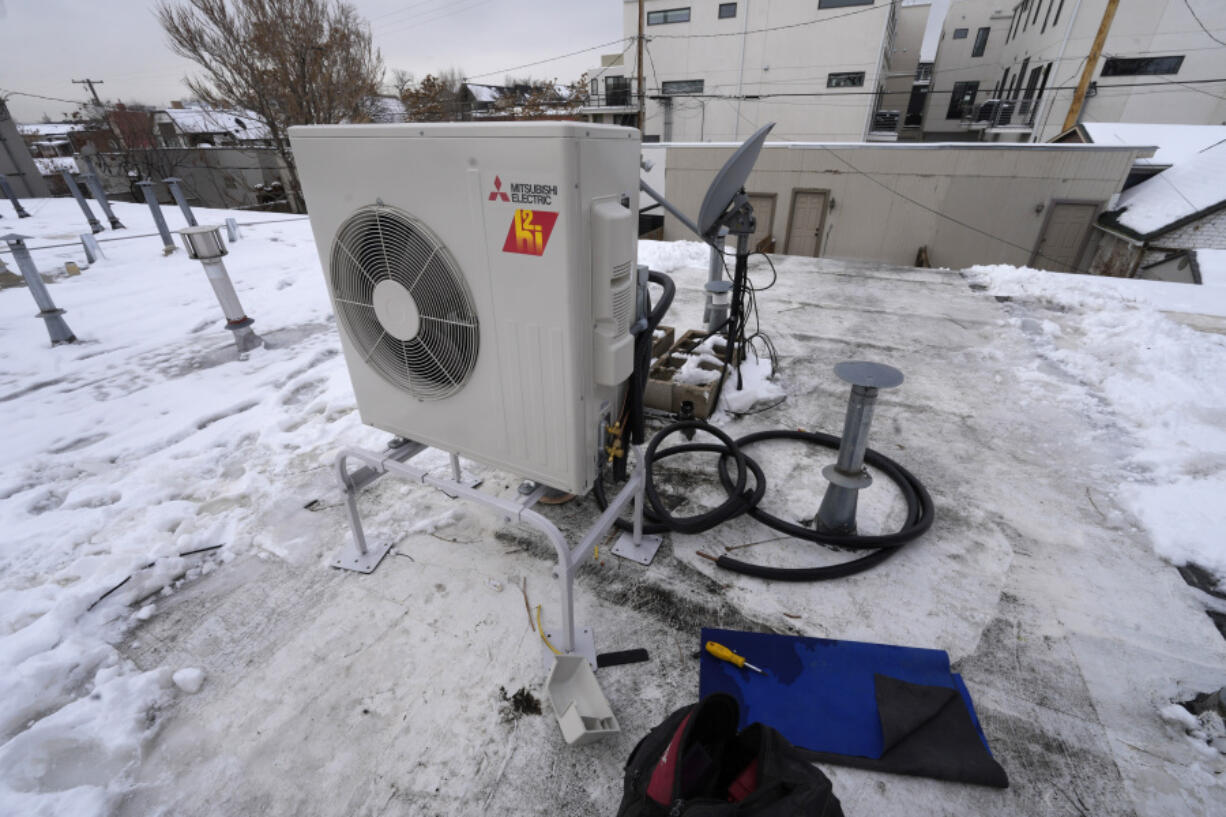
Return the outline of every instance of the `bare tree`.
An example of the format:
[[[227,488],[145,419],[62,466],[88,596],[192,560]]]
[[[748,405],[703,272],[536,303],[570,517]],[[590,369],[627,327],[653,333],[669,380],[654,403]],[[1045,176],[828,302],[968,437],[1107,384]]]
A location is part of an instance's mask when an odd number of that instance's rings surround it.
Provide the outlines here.
[[[400,94],[406,109],[406,120],[411,121],[457,121],[465,118],[464,99],[464,84],[462,72],[455,69],[440,71],[438,75],[429,74],[415,85],[410,85]]]
[[[414,78],[411,72],[401,69],[396,69],[392,71],[392,76],[390,85],[393,93],[402,100],[407,92],[414,87]]]
[[[184,80],[192,93],[209,106],[250,110],[268,126],[271,140],[288,168],[293,185],[292,199],[300,197],[300,187],[285,129],[292,125],[335,123],[343,120],[362,121],[369,115],[369,98],[377,94],[384,72],[381,55],[373,46],[369,27],[352,6],[342,0],[184,0],[183,6],[159,0],[156,13],[175,53],[199,64],[203,74]]]

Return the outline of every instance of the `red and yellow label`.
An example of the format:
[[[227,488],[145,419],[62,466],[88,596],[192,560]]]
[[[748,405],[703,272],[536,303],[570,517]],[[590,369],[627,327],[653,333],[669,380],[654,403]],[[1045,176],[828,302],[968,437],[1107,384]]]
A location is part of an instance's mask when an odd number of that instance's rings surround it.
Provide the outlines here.
[[[539,256],[543,255],[558,217],[558,213],[549,211],[518,209],[514,213],[502,252],[518,253]]]

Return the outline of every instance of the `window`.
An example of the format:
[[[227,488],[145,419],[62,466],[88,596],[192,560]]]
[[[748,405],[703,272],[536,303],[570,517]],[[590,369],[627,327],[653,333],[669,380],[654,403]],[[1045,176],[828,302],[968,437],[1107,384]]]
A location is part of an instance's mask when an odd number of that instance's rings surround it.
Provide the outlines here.
[[[860,87],[864,86],[865,72],[842,72],[832,73],[828,75],[827,87],[831,88]]]
[[[664,95],[684,95],[701,94],[704,90],[704,80],[700,79],[696,80],[681,80],[665,81],[661,83],[661,93]]]
[[[979,84],[976,80],[971,82],[956,82],[954,84],[946,119],[960,119],[964,112],[970,113],[973,108]]]
[[[630,104],[630,81],[628,77],[618,76],[605,77],[605,104],[609,106],[625,106]]]
[[[590,92],[592,97],[595,97],[599,95],[599,80],[594,77],[591,81],[591,88]]]
[[[1164,74],[1178,74],[1185,56],[1169,56],[1167,57],[1118,58],[1108,58],[1105,62],[1101,76],[1159,75]]]
[[[973,57],[983,57],[990,33],[990,27],[983,27],[978,29],[976,38],[971,55]]]
[[[718,19],[736,18],[737,4],[734,2],[728,2],[726,3],[720,3],[718,9]]]
[[[1036,0],[1035,5],[1035,10],[1034,15],[1031,22],[1037,24],[1038,19],[1042,6],[1042,0]]]
[[[647,25],[656,25],[676,23],[684,23],[690,21],[690,7],[680,8],[647,12],[646,18]]]
[[[1055,17],[1052,22],[1053,27],[1058,24],[1063,7],[1064,3],[1064,0],[1060,0],[1056,10]]]
[[[965,28],[956,28],[953,33],[952,39],[958,40],[959,39],[966,39],[968,36],[969,29]]]
[[[1050,0],[1047,9],[1047,13],[1044,19],[1043,25],[1040,34],[1045,33],[1049,21],[1051,16],[1053,7],[1055,4],[1055,0]]]
[[[818,9],[840,8],[843,7],[872,5],[874,0],[819,0]]]

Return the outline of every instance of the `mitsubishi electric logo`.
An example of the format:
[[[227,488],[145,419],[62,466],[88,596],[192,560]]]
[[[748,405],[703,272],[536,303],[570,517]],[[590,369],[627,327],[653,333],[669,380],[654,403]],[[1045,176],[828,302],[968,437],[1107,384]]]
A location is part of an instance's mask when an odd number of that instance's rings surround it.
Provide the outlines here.
[[[507,194],[501,190],[502,185],[500,177],[496,176],[494,183],[494,190],[490,192],[488,199],[490,201],[495,201],[510,202],[510,199]]]
[[[513,203],[523,205],[534,205],[553,206],[553,199],[559,194],[557,185],[514,182],[509,184],[510,194],[504,191],[500,176],[496,176],[494,182],[494,188],[488,195],[488,202],[498,202]]]

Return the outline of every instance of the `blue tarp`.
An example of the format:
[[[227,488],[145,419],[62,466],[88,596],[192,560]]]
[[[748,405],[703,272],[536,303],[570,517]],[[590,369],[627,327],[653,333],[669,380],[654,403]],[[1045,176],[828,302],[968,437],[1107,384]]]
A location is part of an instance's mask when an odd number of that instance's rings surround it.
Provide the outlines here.
[[[738,668],[703,652],[700,679],[700,698],[719,691],[732,695],[740,703],[741,728],[756,721],[774,727],[797,747],[817,752],[880,759],[884,751],[882,723],[878,713],[875,676],[881,675],[915,684],[953,689],[960,694],[985,750],[988,744],[974,712],[972,700],[959,675],[951,672],[949,658],[945,651],[837,640],[703,628],[702,643],[717,641],[768,673],[764,675]]]

